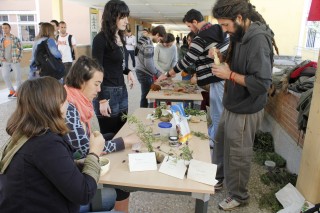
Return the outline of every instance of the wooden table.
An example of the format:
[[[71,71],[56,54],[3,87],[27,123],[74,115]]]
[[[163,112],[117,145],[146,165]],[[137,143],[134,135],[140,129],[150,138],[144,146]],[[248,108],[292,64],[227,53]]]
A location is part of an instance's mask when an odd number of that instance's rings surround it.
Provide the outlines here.
[[[119,152],[108,154],[108,158],[110,159],[110,171],[105,175],[100,178],[99,183],[106,187],[112,187],[126,189],[132,191],[147,191],[168,193],[190,195],[196,199],[195,212],[207,212],[207,207],[210,194],[214,194],[214,187],[187,179],[181,180],[156,171],[130,172],[128,165],[128,153],[135,153],[129,147],[124,150]],[[189,146],[193,153],[193,158],[202,161],[211,163],[210,149],[208,140],[202,140],[194,135],[189,142]],[[152,113],[154,109],[146,108],[139,108],[133,113],[136,116],[146,124],[152,126],[155,133],[157,129],[158,119],[153,124],[151,121],[146,119],[148,113]],[[191,131],[199,131],[205,133],[207,132],[207,124],[204,120],[199,123],[189,123]],[[126,123],[115,137],[125,136],[133,132],[132,128]],[[97,202],[101,201],[101,197],[99,197],[99,192],[96,199],[94,199],[93,204],[99,206]],[[99,210],[99,207],[92,210],[96,211]],[[162,150],[166,144],[161,146]],[[158,168],[159,170],[160,165],[159,163]]]
[[[149,107],[152,108],[153,106],[153,102],[157,102],[157,106],[159,106],[161,101],[181,102],[190,102],[192,108],[194,107],[194,103],[196,102],[200,103],[203,99],[200,90],[197,90],[197,93],[193,93],[175,92],[172,88],[170,89],[162,88],[162,89],[158,91],[154,91],[150,90],[146,97],[148,99],[149,103]],[[180,82],[178,81],[173,81],[176,82]]]

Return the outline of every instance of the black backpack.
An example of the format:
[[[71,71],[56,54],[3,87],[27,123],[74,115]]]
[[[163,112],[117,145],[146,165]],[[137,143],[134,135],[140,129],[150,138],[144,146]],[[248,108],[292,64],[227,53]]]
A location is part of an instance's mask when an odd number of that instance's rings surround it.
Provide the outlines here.
[[[68,42],[70,47],[72,58],[74,61],[75,59],[75,54],[72,44],[72,35],[70,34],[68,34]],[[58,41],[59,35],[56,36],[56,41]]]
[[[61,59],[57,58],[55,58],[53,54],[50,51],[48,45],[48,39],[47,39],[43,41],[37,46],[37,48],[35,56],[35,63],[38,69],[39,71],[40,69],[39,75],[42,76],[49,76],[53,77],[57,79],[61,79],[64,76],[65,72],[65,68],[63,63]]]

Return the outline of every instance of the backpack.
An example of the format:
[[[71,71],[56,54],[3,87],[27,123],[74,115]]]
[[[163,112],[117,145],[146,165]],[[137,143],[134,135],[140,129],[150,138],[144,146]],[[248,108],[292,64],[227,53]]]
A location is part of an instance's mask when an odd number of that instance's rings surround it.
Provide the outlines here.
[[[61,59],[54,57],[54,56],[50,51],[48,45],[48,39],[47,39],[43,41],[37,46],[37,49],[35,55],[35,63],[37,67],[40,71],[39,75],[42,76],[49,76],[53,77],[57,79],[61,79],[64,76],[65,72],[65,68],[63,63]]]
[[[72,59],[75,60],[75,54],[72,44],[72,35],[70,34],[68,34],[68,42],[70,47]],[[58,41],[59,35],[56,36],[56,41]]]

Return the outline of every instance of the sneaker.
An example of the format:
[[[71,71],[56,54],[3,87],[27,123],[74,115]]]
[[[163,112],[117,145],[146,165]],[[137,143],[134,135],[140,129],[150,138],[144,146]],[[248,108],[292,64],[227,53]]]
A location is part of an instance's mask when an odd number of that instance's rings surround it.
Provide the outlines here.
[[[219,208],[224,209],[222,210],[228,211],[232,210],[239,206],[240,206],[241,202],[240,204],[239,202],[235,200],[230,197],[225,198],[222,202],[219,203]]]
[[[9,93],[8,98],[11,98],[15,93],[15,91],[14,90],[10,90]]]
[[[17,93],[15,92],[12,96],[11,98],[17,98]]]
[[[217,184],[215,186],[214,184],[215,191],[217,191],[222,190],[223,186],[223,180],[219,180]]]

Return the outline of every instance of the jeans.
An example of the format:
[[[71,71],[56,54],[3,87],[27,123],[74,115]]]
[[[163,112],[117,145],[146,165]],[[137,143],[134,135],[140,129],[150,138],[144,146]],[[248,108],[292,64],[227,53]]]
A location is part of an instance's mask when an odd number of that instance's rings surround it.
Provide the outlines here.
[[[218,81],[220,82],[211,83],[210,86],[210,96],[209,94],[210,102],[210,117],[212,121],[211,125],[208,128],[208,133],[210,140],[210,147],[214,147],[214,138],[217,131],[221,115],[223,111],[223,106],[222,101],[224,90],[224,81]]]
[[[109,105],[111,109],[111,117],[116,117],[120,115],[124,112],[128,112],[128,94],[127,89],[125,85],[117,87],[101,86],[101,91],[106,99],[109,99]],[[98,99],[93,101],[95,112],[98,118],[99,117],[103,117],[100,113],[99,105],[100,106]]]
[[[125,65],[127,69],[128,67],[129,55],[130,53],[130,57],[132,61],[132,66],[135,67],[135,55],[134,50],[128,50],[125,55]]]
[[[137,79],[141,85],[141,94],[140,107],[143,108],[148,108],[148,99],[147,101],[146,97],[150,89],[152,84],[153,84],[153,80],[152,76],[149,75],[142,71],[138,70],[136,70]]]
[[[16,77],[16,88],[17,90],[22,83],[21,74],[21,72],[20,63],[14,63],[2,62],[2,74],[3,80],[4,80],[6,85],[9,90],[15,91],[15,90],[12,84],[10,77],[10,70],[12,69],[14,73],[15,71]]]
[[[101,189],[102,201],[103,211],[111,211],[113,208],[114,207],[117,195],[115,189],[111,188],[103,188]],[[82,205],[81,204],[79,213],[83,213],[90,212],[90,203],[86,205]]]

